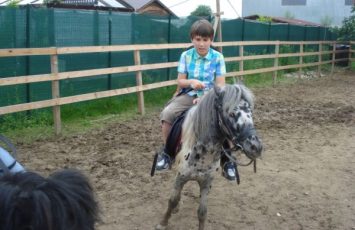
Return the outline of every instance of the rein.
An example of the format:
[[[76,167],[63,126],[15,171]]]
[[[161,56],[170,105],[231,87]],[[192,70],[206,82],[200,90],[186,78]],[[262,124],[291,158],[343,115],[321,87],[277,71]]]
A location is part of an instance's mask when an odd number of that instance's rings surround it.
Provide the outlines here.
[[[218,122],[219,126],[222,130],[227,139],[231,140],[234,146],[233,148],[227,149],[225,149],[222,145],[222,150],[224,155],[227,156],[228,159],[234,163],[239,166],[248,166],[252,163],[253,163],[254,173],[256,173],[256,159],[250,159],[250,163],[243,164],[239,162],[230,155],[227,151],[227,150],[231,151],[235,151],[242,150],[243,152],[243,148],[240,142],[245,140],[250,134],[255,133],[255,129],[253,128],[247,128],[242,131],[238,136],[234,136],[229,126],[225,125],[221,117],[222,117],[221,113],[223,113],[222,109],[222,105],[219,103],[217,103],[217,108]]]
[[[234,149],[236,148],[230,149],[225,149],[222,145],[222,150],[224,155],[227,156],[228,159],[234,163],[239,166],[249,166],[252,162],[253,164],[254,173],[256,173],[257,169],[256,171],[256,160],[250,159],[250,162],[249,162],[245,164],[243,164],[237,161],[237,159],[233,158],[228,152],[228,150],[240,150],[238,149]]]

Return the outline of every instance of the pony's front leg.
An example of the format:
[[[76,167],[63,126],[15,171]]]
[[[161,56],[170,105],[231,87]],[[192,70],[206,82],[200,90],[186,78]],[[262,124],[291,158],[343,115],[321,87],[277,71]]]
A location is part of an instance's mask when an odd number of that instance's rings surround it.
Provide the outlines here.
[[[213,181],[213,177],[209,176],[207,178],[201,181],[199,181],[200,191],[200,204],[198,210],[199,228],[199,230],[203,230],[205,225],[205,223],[207,216],[207,206],[208,194],[210,190],[212,181]]]
[[[176,178],[173,190],[168,203],[168,207],[166,212],[165,213],[161,222],[156,226],[156,230],[165,230],[167,226],[172,213],[177,207],[179,203],[181,196],[181,192],[186,182],[188,181],[186,177],[183,176],[179,173]]]

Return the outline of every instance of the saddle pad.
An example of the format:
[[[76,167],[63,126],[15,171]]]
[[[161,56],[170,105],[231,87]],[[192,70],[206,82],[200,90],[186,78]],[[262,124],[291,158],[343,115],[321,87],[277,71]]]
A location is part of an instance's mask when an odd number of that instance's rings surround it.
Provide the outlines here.
[[[168,136],[165,146],[164,151],[172,158],[170,159],[175,159],[175,157],[181,145],[181,138],[182,126],[187,110],[177,117],[173,124]]]

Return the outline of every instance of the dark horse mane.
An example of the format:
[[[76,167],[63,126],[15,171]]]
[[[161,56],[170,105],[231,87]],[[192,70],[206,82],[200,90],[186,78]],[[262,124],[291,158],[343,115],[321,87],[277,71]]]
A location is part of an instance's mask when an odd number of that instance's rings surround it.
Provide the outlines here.
[[[69,169],[61,171],[55,172],[47,178],[33,172],[8,173],[0,177],[0,230],[83,230],[93,230],[95,223],[98,219],[98,205],[94,198],[93,191],[88,179],[78,171]]]

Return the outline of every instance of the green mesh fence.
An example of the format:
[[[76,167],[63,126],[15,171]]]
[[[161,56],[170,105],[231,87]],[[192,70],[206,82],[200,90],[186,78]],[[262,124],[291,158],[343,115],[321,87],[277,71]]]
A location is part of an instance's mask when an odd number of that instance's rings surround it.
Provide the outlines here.
[[[178,18],[105,11],[37,8],[26,7],[14,8],[1,7],[0,12],[0,48],[17,48],[87,46],[109,45],[180,43],[190,43],[189,31],[193,22],[200,19],[196,17]],[[223,41],[289,40],[293,41],[312,40],[335,40],[335,36],[326,28],[293,26],[291,25],[262,23],[238,19],[222,21]],[[133,51],[126,52],[91,53],[81,54],[60,55],[58,59],[60,72],[134,65]],[[100,91],[135,86],[135,73],[123,73],[64,80],[60,81],[60,93],[61,97]],[[0,106],[4,106],[48,99],[52,98],[50,82],[43,82],[0,87]],[[50,73],[50,56],[28,56],[22,57],[0,58],[0,77],[7,77]],[[141,63],[145,64],[177,61],[183,49],[168,49],[170,50],[141,51]],[[143,84],[164,81],[176,78],[176,68],[143,71]],[[251,54],[272,53],[275,46],[258,46],[254,47],[246,47],[245,52]],[[227,57],[239,55],[239,47],[224,47],[223,54]],[[239,69],[236,64],[227,64],[227,71]],[[306,47],[312,49],[318,47]]]

